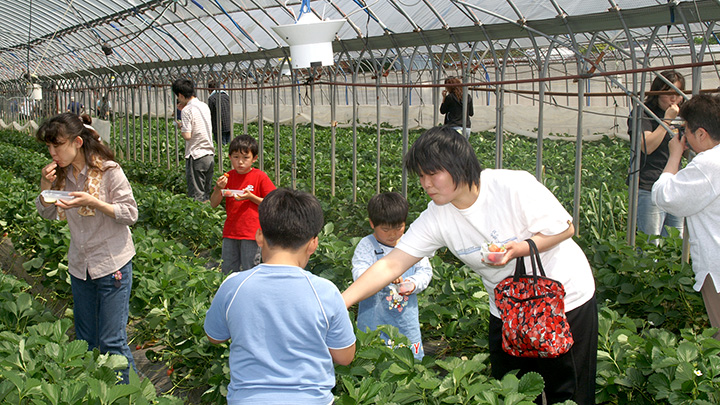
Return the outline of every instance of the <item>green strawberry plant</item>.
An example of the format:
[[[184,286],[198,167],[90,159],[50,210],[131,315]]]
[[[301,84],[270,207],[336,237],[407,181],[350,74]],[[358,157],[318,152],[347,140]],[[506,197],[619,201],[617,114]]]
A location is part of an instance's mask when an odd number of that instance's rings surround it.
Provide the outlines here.
[[[693,272],[680,259],[680,238],[676,233],[655,243],[639,234],[636,248],[625,245],[628,143],[614,139],[583,143],[583,168],[579,242],[595,271],[600,317],[597,387],[598,403],[718,403],[720,368],[717,343],[711,336],[700,295],[692,290]],[[136,247],[131,308],[133,344],[148,348],[148,358],[169,366],[177,390],[199,390],[205,403],[223,402],[229,380],[228,345],[210,345],[203,332],[204,314],[223,277],[218,267],[224,212],[185,197],[183,168],[174,166],[175,156],[182,162],[183,142],[176,144],[172,127],[170,144],[164,144],[164,121],[144,118],[129,122],[131,128],[145,127],[143,143],[135,142],[121,162],[131,180],[141,216],[132,233]],[[498,381],[489,377],[487,354],[488,297],[481,280],[444,249],[431,259],[435,274],[429,288],[419,295],[423,341],[438,343],[439,350],[417,363],[407,348],[388,349],[378,337],[379,331],[359,332],[357,359],[349,366],[337,366],[336,403],[489,403],[532,403],[542,390],[542,377],[531,373],[519,378],[511,374]],[[0,351],[8,350],[1,371],[0,396],[13,403],[104,403],[118,395],[116,402],[161,403],[175,399],[150,397],[151,386],[138,380],[121,389],[114,387],[114,359],[91,352],[65,358],[53,344],[35,345],[40,328],[57,337],[55,343],[65,350],[68,319],[51,321],[47,312],[14,282],[0,278]],[[333,153],[329,128],[316,128],[315,187],[325,213],[326,224],[320,236],[320,247],[306,268],[329,279],[343,291],[351,281],[350,270],[354,246],[360,238],[370,233],[365,204],[376,192],[377,134],[374,127],[359,127],[357,188],[352,188],[353,137],[349,129],[337,129]],[[31,275],[67,299],[70,295],[66,263],[69,234],[64,223],[39,219],[34,206],[40,170],[49,160],[46,147],[26,135],[0,131],[0,177],[6,188],[0,199],[0,226],[27,260],[25,267]],[[290,186],[290,167],[296,168],[298,188],[311,189],[310,127],[297,126],[298,156],[294,163],[290,158],[292,128],[278,126],[280,176],[274,178],[275,126],[266,124],[262,165],[277,185]],[[574,142],[545,140],[543,182],[571,212],[574,195]],[[402,131],[381,128],[380,166],[382,191],[402,189]],[[504,167],[535,172],[535,140],[504,133]],[[479,132],[470,140],[484,166],[492,167],[495,157],[495,134]],[[429,200],[412,175],[408,180],[409,224],[426,207]],[[161,135],[161,153],[168,150],[174,165],[168,170],[163,155],[158,161],[156,127]],[[381,327],[399,345],[408,344],[395,328]],[[138,158],[143,147],[146,162],[127,160],[135,154]],[[17,347],[24,338],[26,350],[17,357]],[[247,127],[251,136],[259,133],[256,123]],[[331,171],[335,170],[336,189],[331,189]],[[75,366],[80,363],[89,370],[85,375]],[[113,145],[121,151],[125,146],[124,139]],[[421,131],[410,131],[409,144]],[[125,120],[115,120],[121,131]],[[57,385],[61,376],[66,385]]]

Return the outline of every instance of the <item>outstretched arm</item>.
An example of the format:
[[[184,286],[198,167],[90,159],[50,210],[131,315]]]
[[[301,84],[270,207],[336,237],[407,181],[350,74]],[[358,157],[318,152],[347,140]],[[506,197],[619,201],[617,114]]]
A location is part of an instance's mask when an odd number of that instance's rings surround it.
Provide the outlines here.
[[[399,249],[395,248],[384,257],[371,266],[354,282],[342,294],[347,308],[362,300],[369,297],[391,283],[421,259],[417,257],[410,255]]]

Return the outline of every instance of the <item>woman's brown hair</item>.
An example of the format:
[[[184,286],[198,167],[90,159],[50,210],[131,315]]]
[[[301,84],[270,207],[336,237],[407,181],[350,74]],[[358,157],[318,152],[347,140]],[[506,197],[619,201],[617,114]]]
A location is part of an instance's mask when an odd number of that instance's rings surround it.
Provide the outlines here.
[[[73,141],[76,137],[81,137],[83,141],[81,148],[84,154],[85,163],[87,167],[96,167],[101,170],[102,168],[96,166],[94,157],[98,157],[103,160],[108,160],[115,161],[115,156],[113,151],[99,141],[99,135],[94,129],[86,127],[81,118],[72,113],[66,112],[52,117],[43,123],[39,128],[36,134],[36,139],[40,142],[47,144],[58,145]],[[62,184],[67,174],[66,168],[57,167],[56,171],[57,177],[55,184]]]
[[[682,74],[674,70],[661,71],[660,75],[664,77],[668,81],[674,84],[679,82],[678,89],[683,91],[685,87],[685,79]],[[675,90],[658,76],[652,82],[650,90],[651,92],[660,91],[664,91]],[[645,100],[645,104],[649,106],[657,106],[659,95],[657,94],[649,94]]]
[[[446,91],[447,89],[448,94],[454,94],[458,100],[462,100],[462,96],[463,90],[462,86],[446,86]],[[446,79],[444,83],[447,85],[450,84],[462,84],[461,78],[452,76]]]

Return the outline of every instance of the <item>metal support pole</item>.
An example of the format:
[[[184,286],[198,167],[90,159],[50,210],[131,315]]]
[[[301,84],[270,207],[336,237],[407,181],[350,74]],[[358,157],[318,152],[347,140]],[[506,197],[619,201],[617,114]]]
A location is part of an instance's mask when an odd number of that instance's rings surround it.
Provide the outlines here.
[[[585,100],[584,101],[585,85],[585,79],[580,79],[578,82],[578,96],[577,103],[578,109],[576,143],[575,166],[574,200],[573,209],[573,223],[575,227],[575,236],[579,235],[580,228],[579,215],[581,191],[582,171],[582,151],[583,115]]]

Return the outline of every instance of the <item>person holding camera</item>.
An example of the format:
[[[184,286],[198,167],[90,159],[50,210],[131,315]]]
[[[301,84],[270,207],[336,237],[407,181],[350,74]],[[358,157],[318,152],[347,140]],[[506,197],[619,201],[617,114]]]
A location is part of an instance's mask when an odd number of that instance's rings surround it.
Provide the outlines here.
[[[652,202],[662,210],[687,219],[692,265],[696,281],[693,288],[702,294],[711,326],[720,329],[720,269],[717,265],[720,261],[720,146],[720,98],[708,95],[696,95],[680,108],[680,114],[686,120],[684,132],[668,141],[669,157],[665,168],[652,188]],[[684,169],[679,170],[682,154],[689,146],[693,149],[697,154]],[[713,336],[720,341],[720,331]]]
[[[674,227],[683,233],[683,218],[675,216],[661,210],[652,202],[651,195],[652,188],[662,172],[668,160],[669,152],[667,144],[674,134],[670,133],[643,109],[637,118],[641,120],[640,130],[641,140],[640,144],[641,152],[639,175],[639,185],[637,209],[637,229],[648,235],[660,235],[664,237],[668,235],[666,227]],[[647,96],[644,105],[658,117],[661,117],[668,127],[674,119],[678,118],[679,106],[683,99],[681,94],[651,94]],[[682,74],[673,70],[667,70],[659,74],[680,90],[684,90],[685,80]],[[650,92],[673,90],[671,86],[658,75],[652,82]],[[631,139],[631,145],[634,145],[635,128],[631,114],[628,120],[628,133]],[[636,151],[631,151],[634,158]]]

